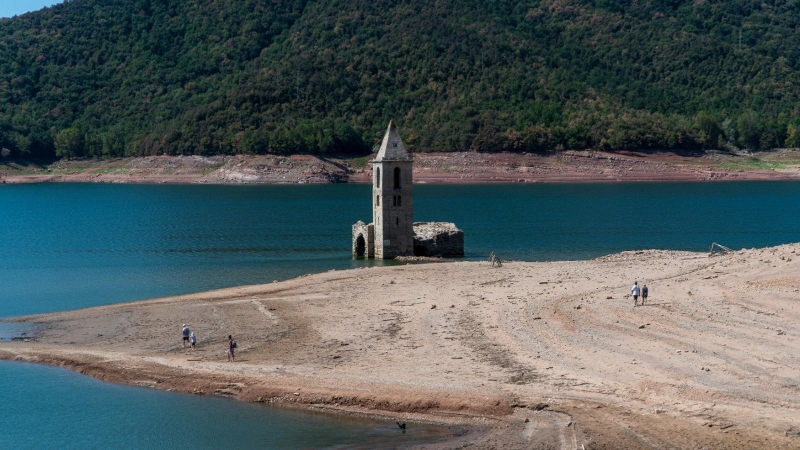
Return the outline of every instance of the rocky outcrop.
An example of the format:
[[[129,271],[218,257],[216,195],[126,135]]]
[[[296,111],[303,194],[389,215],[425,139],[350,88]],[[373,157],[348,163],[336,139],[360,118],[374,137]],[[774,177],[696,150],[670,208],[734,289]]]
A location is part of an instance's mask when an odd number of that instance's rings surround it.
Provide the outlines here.
[[[440,222],[417,222],[413,224],[414,236],[414,252],[415,256],[464,256],[464,235],[463,231],[457,228],[454,223]]]

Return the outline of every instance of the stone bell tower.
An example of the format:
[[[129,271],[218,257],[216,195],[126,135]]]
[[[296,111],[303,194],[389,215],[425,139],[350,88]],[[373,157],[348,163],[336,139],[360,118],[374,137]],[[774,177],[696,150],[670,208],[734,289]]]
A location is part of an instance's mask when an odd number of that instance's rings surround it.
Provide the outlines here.
[[[359,258],[391,259],[402,256],[464,256],[464,233],[452,223],[444,222],[413,222],[412,160],[406,149],[392,120],[389,125],[378,153],[373,162],[372,198],[373,212],[372,223],[366,224],[360,220],[352,226],[352,257]]]
[[[406,150],[393,121],[391,120],[379,151],[373,162],[373,197],[374,257],[388,259],[400,256],[414,256],[414,246],[412,179],[412,160]]]

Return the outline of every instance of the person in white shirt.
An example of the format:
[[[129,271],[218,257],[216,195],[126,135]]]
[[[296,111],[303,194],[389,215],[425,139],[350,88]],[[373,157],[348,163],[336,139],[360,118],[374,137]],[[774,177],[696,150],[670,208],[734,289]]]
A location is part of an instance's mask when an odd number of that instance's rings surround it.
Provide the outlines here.
[[[636,280],[631,290],[634,300],[634,307],[638,305],[638,297],[640,292],[640,288],[637,281]]]

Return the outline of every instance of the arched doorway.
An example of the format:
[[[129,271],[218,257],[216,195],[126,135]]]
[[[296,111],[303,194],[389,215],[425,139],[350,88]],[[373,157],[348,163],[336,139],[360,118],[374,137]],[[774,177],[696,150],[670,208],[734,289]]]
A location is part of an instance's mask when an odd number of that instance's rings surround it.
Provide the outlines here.
[[[359,234],[356,240],[356,256],[359,257],[363,257],[365,256],[366,244],[365,240],[362,234]]]

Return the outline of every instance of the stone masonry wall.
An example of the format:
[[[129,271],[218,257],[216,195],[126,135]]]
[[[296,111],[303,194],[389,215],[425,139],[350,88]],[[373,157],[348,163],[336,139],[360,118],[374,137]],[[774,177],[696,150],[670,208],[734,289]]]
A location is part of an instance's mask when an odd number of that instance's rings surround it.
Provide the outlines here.
[[[358,221],[352,228],[352,254],[355,258],[357,255],[357,242],[359,236],[363,236],[365,243],[364,257],[369,258],[374,257],[374,228],[372,223],[366,224],[362,221]]]
[[[463,231],[457,228],[454,223],[440,222],[417,222],[413,224],[414,234],[414,252],[415,256],[464,256],[464,235]]]

